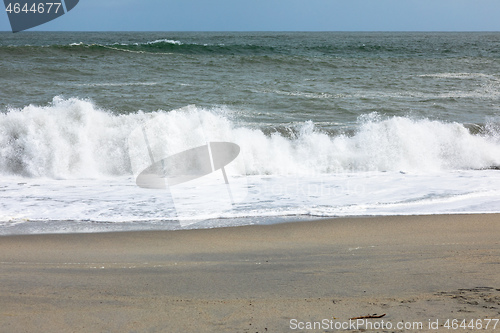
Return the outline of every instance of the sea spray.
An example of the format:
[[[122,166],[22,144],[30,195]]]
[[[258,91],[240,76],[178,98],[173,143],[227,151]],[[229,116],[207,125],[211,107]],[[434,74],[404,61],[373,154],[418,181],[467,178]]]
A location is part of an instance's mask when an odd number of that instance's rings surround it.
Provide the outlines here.
[[[74,98],[65,100],[57,97],[47,106],[40,106],[30,105],[18,110],[12,108],[6,113],[0,115],[0,173],[18,175],[29,177],[74,178],[98,177],[104,175],[120,175],[130,172],[125,141],[133,123],[144,117],[140,112],[126,116],[122,115],[115,115],[101,110],[89,101]]]
[[[385,117],[375,113],[359,117],[355,130],[351,133],[330,135],[315,126],[311,120],[290,126],[291,136],[276,132],[266,135],[263,128],[255,128],[238,121],[219,108],[205,108],[194,106],[172,111],[138,112],[127,114],[117,114],[100,108],[90,101],[76,98],[64,99],[57,96],[48,106],[29,105],[21,109],[9,109],[0,115],[0,174],[31,177],[68,178],[93,178],[129,175],[134,171],[130,163],[128,137],[138,125],[148,122],[154,123],[152,135],[159,141],[164,141],[162,156],[166,157],[194,145],[197,135],[204,135],[212,141],[231,141],[241,146],[241,157],[245,166],[240,172],[247,175],[305,175],[371,171],[375,172],[396,171],[431,172],[451,170],[483,169],[500,165],[500,145],[497,126],[492,122],[485,125],[483,130],[473,134],[461,123],[406,117]]]

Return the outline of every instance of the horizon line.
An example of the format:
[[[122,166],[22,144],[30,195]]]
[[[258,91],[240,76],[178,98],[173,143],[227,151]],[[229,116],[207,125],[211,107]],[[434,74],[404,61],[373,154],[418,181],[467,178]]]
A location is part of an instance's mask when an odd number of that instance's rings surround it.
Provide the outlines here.
[[[156,33],[165,32],[174,32],[219,33],[287,33],[285,32],[294,33],[326,33],[330,32],[335,33],[406,33],[482,33],[491,33],[500,32],[500,30],[23,30],[25,31],[15,32],[16,34],[26,32],[48,33],[55,32],[116,32],[130,33],[131,32],[141,32],[145,33],[152,32]],[[15,33],[10,30],[2,30],[0,32]]]

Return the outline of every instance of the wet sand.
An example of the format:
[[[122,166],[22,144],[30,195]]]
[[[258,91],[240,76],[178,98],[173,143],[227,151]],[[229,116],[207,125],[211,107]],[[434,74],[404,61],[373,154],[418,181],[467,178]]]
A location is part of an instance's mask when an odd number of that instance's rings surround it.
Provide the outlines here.
[[[345,331],[358,332],[367,327],[345,327],[350,318],[371,315],[386,315],[378,319],[365,319],[371,323],[391,323],[393,329],[375,329],[367,331],[386,331],[451,332],[443,326],[447,319],[471,320],[500,318],[500,214],[475,215],[468,215],[344,218],[307,222],[201,230],[11,236],[0,237],[0,332],[317,332],[338,331],[335,326],[344,324]],[[415,330],[399,329],[395,326],[402,321],[406,323],[422,323],[422,328],[415,326]],[[323,324],[317,329],[305,330],[315,322]],[[500,322],[493,331],[491,322],[487,331],[500,332]],[[428,327],[437,322],[440,328]]]

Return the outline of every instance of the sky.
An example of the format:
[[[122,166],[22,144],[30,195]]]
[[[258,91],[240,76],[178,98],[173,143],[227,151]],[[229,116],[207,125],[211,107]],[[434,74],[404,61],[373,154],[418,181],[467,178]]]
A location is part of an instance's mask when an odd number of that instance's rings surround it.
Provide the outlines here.
[[[500,0],[80,0],[79,4],[68,13],[52,21],[31,29],[31,31],[500,31]],[[10,31],[7,13],[0,14],[0,31]]]

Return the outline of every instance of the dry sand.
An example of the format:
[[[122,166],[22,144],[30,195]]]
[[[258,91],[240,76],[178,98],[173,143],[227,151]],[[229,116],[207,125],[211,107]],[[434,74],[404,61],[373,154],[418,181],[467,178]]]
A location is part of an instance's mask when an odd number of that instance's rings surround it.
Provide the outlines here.
[[[334,327],[348,322],[351,317],[386,314],[383,318],[366,320],[371,323],[391,323],[393,329],[375,329],[367,331],[464,332],[478,332],[471,329],[429,329],[429,321],[443,325],[447,319],[471,320],[500,318],[500,215],[488,214],[331,219],[318,221],[202,230],[109,233],[95,234],[8,236],[0,237],[0,332],[318,332],[339,331]],[[293,329],[296,323],[322,322],[329,321],[330,327],[313,330]],[[422,329],[400,330],[395,326],[401,321],[422,323]],[[493,321],[487,331],[500,332],[500,323],[492,330]],[[361,331],[364,327],[351,327],[343,331]]]

